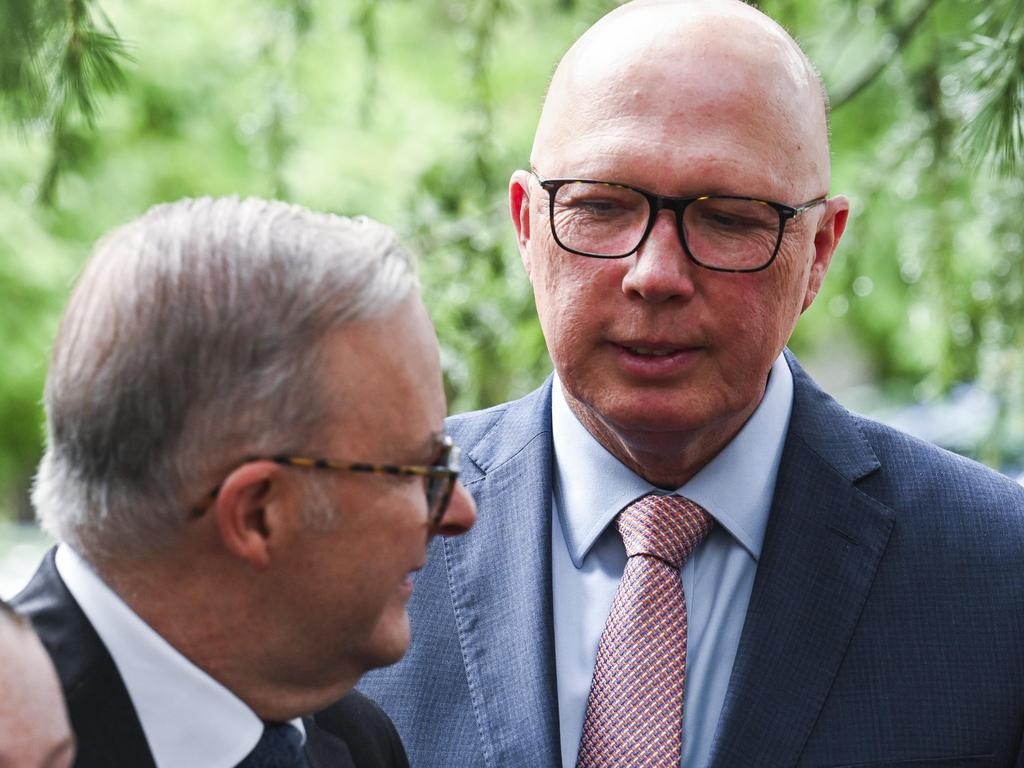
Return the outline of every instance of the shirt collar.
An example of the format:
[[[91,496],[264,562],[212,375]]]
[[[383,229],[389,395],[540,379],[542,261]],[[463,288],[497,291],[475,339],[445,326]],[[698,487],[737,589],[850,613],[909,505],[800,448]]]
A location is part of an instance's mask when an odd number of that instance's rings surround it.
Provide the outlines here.
[[[784,356],[780,355],[773,365],[762,401],[735,437],[707,464],[686,483],[674,492],[701,505],[755,560],[759,558],[793,401],[793,378]],[[569,409],[559,379],[555,376],[552,397],[552,427],[556,468],[555,483],[556,505],[569,554],[576,568],[581,568],[587,553],[617,514],[631,502],[648,493],[666,493],[630,470],[597,441]]]
[[[185,765],[206,768],[233,768],[255,747],[263,732],[263,722],[242,700],[188,660],[128,607],[71,547],[61,543],[56,554],[56,565],[60,576],[105,645],[119,671],[137,714],[157,768]],[[289,722],[305,737],[305,731],[300,717]]]

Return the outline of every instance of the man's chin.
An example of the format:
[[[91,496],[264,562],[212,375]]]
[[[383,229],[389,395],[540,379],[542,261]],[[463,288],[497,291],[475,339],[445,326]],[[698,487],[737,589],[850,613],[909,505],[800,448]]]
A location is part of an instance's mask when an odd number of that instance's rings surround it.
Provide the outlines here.
[[[708,423],[712,411],[710,404],[695,402],[695,398],[684,397],[676,391],[659,393],[645,392],[629,392],[603,402],[598,402],[592,412],[601,426],[617,435],[624,441],[642,440],[678,439],[678,436],[701,431]]]
[[[371,641],[371,646],[365,656],[366,670],[389,666],[400,661],[410,647],[411,641],[411,636],[408,617],[403,617],[404,621],[398,626],[391,627],[385,636],[379,636]]]

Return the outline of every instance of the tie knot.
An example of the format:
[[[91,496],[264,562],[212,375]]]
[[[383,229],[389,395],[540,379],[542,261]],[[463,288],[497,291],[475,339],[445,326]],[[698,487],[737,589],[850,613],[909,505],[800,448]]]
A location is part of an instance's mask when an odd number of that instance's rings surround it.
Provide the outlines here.
[[[253,750],[236,768],[305,768],[308,764],[303,753],[302,736],[298,729],[287,723],[265,721],[263,734]]]
[[[688,557],[710,531],[713,525],[713,519],[702,507],[684,497],[649,494],[630,504],[617,518],[617,526],[629,557],[640,554],[652,555],[677,569],[682,568]]]

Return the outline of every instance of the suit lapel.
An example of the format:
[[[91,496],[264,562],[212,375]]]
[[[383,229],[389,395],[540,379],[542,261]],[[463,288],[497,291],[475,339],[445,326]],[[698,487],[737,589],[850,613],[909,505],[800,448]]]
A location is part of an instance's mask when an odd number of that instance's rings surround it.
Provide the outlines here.
[[[77,742],[76,768],[101,768],[124,765],[153,768],[154,762],[138,718],[117,668],[102,642],[58,574],[54,560],[55,550],[50,550],[30,583],[14,602],[31,620],[53,661],[65,693],[69,717]]]
[[[753,590],[709,765],[715,767],[796,765],[853,634],[893,526],[892,510],[855,488],[855,482],[878,468],[878,461],[850,415],[814,385],[791,357],[795,388],[793,412]]]
[[[466,452],[483,474],[464,478],[480,509],[477,525],[464,537],[444,540],[444,550],[461,648],[487,766],[552,765],[559,764],[557,705],[555,678],[550,559],[552,451],[550,428],[550,380],[537,394],[511,405],[499,424]]]
[[[303,722],[306,732],[305,752],[311,768],[354,768],[350,750],[342,739],[319,727],[312,717],[304,717]]]
[[[113,668],[93,675],[74,690],[68,691],[67,702],[70,718],[77,742],[76,768],[124,765],[139,766],[139,768],[154,768],[154,761],[140,724],[120,677]]]

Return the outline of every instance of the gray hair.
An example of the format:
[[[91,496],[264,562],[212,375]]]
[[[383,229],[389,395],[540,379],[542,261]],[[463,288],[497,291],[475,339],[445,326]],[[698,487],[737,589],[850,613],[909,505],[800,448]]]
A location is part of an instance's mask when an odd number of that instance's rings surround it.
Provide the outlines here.
[[[31,496],[43,528],[94,562],[152,554],[169,545],[187,521],[189,510],[223,473],[246,456],[309,449],[303,443],[319,434],[328,413],[321,367],[324,336],[354,321],[386,314],[417,289],[411,257],[388,228],[372,220],[315,213],[283,202],[233,198],[188,200],[161,205],[101,240],[75,286],[55,341],[45,392],[47,443]]]

